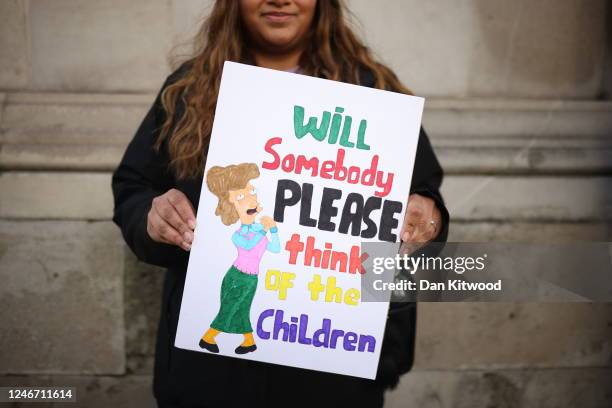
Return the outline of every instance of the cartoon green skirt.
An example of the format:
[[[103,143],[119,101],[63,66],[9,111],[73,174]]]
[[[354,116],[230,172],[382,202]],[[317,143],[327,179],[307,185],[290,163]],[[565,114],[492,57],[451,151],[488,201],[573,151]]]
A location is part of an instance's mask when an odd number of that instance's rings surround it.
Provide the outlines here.
[[[249,333],[253,331],[250,320],[250,309],[256,291],[258,278],[256,274],[247,274],[242,272],[232,265],[226,273],[221,286],[220,310],[210,326],[212,328],[227,333],[235,333],[240,334]]]

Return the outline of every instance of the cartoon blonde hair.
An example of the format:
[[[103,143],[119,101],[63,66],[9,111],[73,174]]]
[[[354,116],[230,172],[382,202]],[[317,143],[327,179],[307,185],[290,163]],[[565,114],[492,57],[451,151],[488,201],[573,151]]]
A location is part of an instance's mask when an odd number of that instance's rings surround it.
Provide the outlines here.
[[[220,216],[223,223],[228,226],[233,224],[240,218],[234,206],[229,200],[229,192],[233,190],[237,190],[245,188],[249,181],[260,176],[259,167],[253,163],[242,163],[237,165],[229,165],[225,167],[215,166],[210,169],[207,174],[206,181],[208,188],[218,199],[218,203],[215,211],[215,215]]]

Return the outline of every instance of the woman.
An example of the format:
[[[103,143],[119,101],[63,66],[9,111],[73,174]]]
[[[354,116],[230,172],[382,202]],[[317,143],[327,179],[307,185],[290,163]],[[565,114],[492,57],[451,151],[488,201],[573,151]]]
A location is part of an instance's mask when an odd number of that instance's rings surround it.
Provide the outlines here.
[[[219,353],[215,338],[220,332],[244,334],[244,340],[235,350],[235,354],[245,354],[257,350],[253,334],[253,330],[250,320],[250,309],[257,286],[257,279],[261,258],[266,250],[275,253],[280,252],[280,243],[278,235],[278,229],[274,220],[268,216],[261,217],[261,224],[254,221],[262,209],[257,199],[256,189],[249,182],[260,175],[258,166],[252,162],[224,167],[214,166],[208,172],[206,179],[208,189],[219,199],[215,214],[221,217],[223,224],[231,225],[240,220],[241,226],[232,236],[232,240],[238,251],[238,256],[227,272],[222,282],[220,310],[208,329],[199,342],[200,347],[213,353]],[[266,237],[268,230],[271,236],[270,240]]]
[[[223,62],[229,60],[399,92],[409,93],[388,68],[374,60],[369,51],[346,25],[344,8],[340,0],[218,0],[196,38],[196,53],[167,79],[161,91],[130,144],[113,178],[115,205],[114,221],[119,225],[127,243],[141,260],[167,268],[156,349],[154,393],[161,407],[297,406],[321,407],[361,406],[382,407],[384,390],[396,384],[400,375],[411,368],[414,342],[415,312],[413,305],[392,304],[386,328],[376,381],[222,357],[211,354],[188,351],[173,347],[189,251],[192,240],[205,160]],[[438,190],[442,179],[442,172],[425,133],[421,129],[402,241],[416,245],[430,241],[446,241],[448,215]]]

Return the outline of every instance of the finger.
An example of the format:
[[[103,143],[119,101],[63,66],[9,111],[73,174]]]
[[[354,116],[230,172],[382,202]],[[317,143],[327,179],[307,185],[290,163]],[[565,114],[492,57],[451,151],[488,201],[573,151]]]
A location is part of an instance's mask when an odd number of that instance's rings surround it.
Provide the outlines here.
[[[158,233],[157,229],[154,224],[155,222],[155,217],[159,217],[153,208],[151,208],[147,216],[147,225],[146,229],[148,234],[152,240],[157,242],[161,242],[162,240]]]
[[[436,238],[440,232],[443,226],[442,223],[442,218],[441,213],[437,206],[433,205],[431,219],[433,223],[430,222],[431,228],[430,230],[432,239]]]
[[[154,221],[155,227],[162,238],[166,243],[174,245],[179,246],[188,252],[191,248],[191,244],[193,240],[193,236],[186,236],[178,230],[158,213],[157,212]],[[191,232],[188,233],[192,234]]]
[[[153,227],[160,238],[162,242],[178,246],[186,250],[190,250],[191,246],[191,242],[186,242],[181,235],[172,225],[167,222],[157,213],[152,217],[152,223]]]
[[[168,196],[168,200],[178,213],[179,215],[191,230],[195,230],[196,220],[195,213],[192,205],[190,201],[185,194],[178,190],[174,189],[169,192]]]
[[[427,242],[434,238],[434,234],[435,228],[429,221],[423,221],[416,225],[414,230],[412,234],[407,241],[410,242],[417,242],[422,243]]]
[[[412,234],[413,234],[417,224],[421,221],[419,218],[409,211],[408,210],[403,224],[401,233],[401,237],[402,241],[407,241]]]
[[[422,226],[417,224],[414,229],[412,233],[409,237],[407,241],[407,242],[411,242],[415,243],[422,242],[421,238],[423,234],[422,230]]]
[[[162,201],[154,207],[159,216],[167,223],[171,225],[173,229],[177,231],[184,241],[191,243],[193,240],[193,233],[187,224],[182,218],[176,210],[174,206],[166,199],[166,201]]]
[[[423,218],[424,210],[421,204],[416,199],[412,199],[414,200],[409,201],[406,211],[404,222],[402,230],[402,237],[410,225],[415,225],[421,222]]]
[[[403,231],[401,235],[401,239],[403,242],[407,242],[413,234],[415,229],[415,226],[412,224],[406,224]]]
[[[423,241],[429,241],[433,239],[436,235],[437,228],[438,222],[434,213],[435,205],[432,203],[431,205],[427,205],[423,213],[422,219],[418,225],[418,228],[420,236],[414,238],[419,239]]]

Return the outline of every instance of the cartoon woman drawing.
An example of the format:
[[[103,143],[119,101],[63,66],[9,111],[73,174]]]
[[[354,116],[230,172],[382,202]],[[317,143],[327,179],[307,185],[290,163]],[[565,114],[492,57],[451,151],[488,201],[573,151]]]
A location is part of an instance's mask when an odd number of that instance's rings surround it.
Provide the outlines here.
[[[258,166],[252,162],[224,167],[215,166],[208,171],[206,180],[208,188],[219,199],[215,214],[221,217],[221,221],[228,226],[240,220],[242,225],[232,234],[232,240],[238,251],[237,257],[226,273],[221,285],[220,310],[199,342],[200,347],[214,353],[218,353],[219,349],[215,341],[215,336],[221,332],[244,334],[244,341],[234,350],[237,355],[255,351],[257,347],[254,341],[250,319],[250,310],[257,286],[259,265],[265,250],[275,253],[281,252],[277,226],[273,219],[267,216],[262,216],[259,223],[255,222],[255,218],[262,210],[255,189],[249,181],[260,176]],[[266,235],[270,231],[270,240]]]

